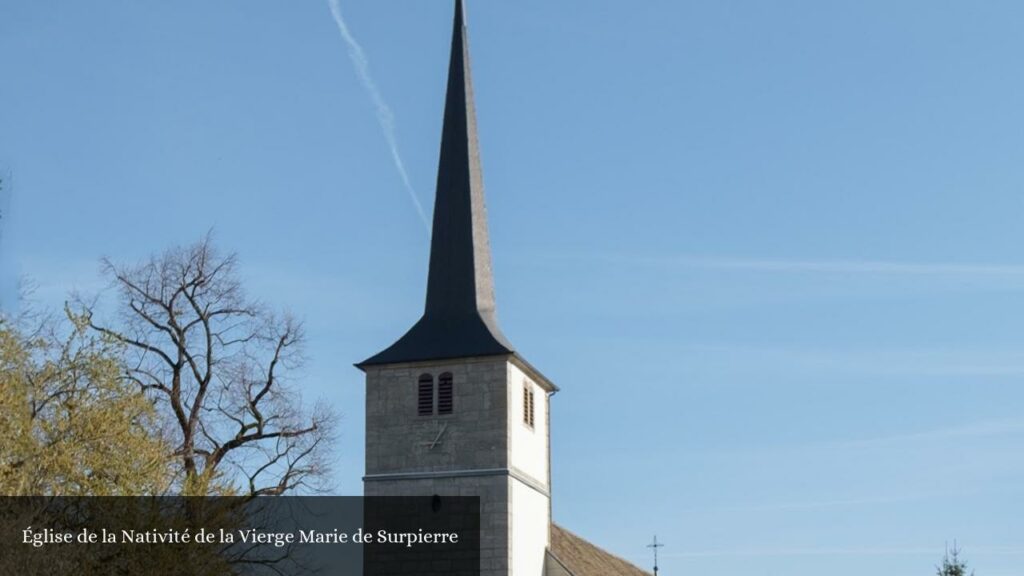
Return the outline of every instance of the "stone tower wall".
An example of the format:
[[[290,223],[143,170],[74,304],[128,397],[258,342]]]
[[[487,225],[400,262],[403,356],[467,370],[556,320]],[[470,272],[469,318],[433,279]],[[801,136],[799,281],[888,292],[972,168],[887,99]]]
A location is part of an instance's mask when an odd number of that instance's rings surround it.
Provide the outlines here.
[[[370,496],[477,496],[481,497],[481,568],[483,576],[541,576],[549,526],[547,394],[504,355],[443,362],[415,363],[367,367],[365,495]],[[418,382],[420,374],[431,373],[436,381],[441,373],[452,372],[454,383],[453,414],[422,416],[417,413]],[[524,385],[535,389],[535,415],[533,428],[525,427],[522,418]]]

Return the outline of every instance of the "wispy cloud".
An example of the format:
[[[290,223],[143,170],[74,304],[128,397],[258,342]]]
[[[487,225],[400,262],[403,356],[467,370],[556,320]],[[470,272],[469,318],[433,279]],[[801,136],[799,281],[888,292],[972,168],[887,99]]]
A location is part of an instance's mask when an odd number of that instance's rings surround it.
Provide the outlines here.
[[[986,420],[960,425],[921,431],[917,431],[871,438],[847,441],[840,443],[844,446],[854,448],[872,448],[877,446],[917,442],[930,442],[968,438],[982,438],[1011,435],[1024,433],[1024,415],[1018,418]]]
[[[933,263],[857,260],[797,260],[775,259],[736,259],[718,258],[714,259],[682,258],[677,263],[697,267],[772,272],[795,272],[861,274],[925,275],[1016,276],[1024,277],[1024,265],[1000,265],[957,263]]]
[[[394,114],[384,99],[370,72],[369,61],[364,50],[352,34],[343,17],[338,0],[328,0],[331,13],[339,31],[348,48],[348,54],[364,89],[374,105],[377,119],[391,152],[392,159],[404,186],[429,236],[430,233],[429,220],[407,173],[397,142]]]
[[[717,511],[728,512],[774,512],[812,510],[822,510],[893,504],[928,500],[938,498],[945,498],[956,493],[948,492],[939,493],[918,493],[896,496],[869,497],[821,500],[796,501],[756,504],[728,506],[716,508]]]
[[[663,553],[658,556],[667,557],[692,558],[707,557],[780,557],[803,556],[935,556],[937,549],[933,546],[905,547],[837,547],[763,547],[710,549],[687,552]],[[970,552],[976,555],[1008,555],[1013,556],[1024,555],[1024,548],[1001,546],[972,546]]]
[[[726,513],[759,513],[835,511],[879,507],[887,508],[893,505],[927,502],[946,502],[977,497],[995,497],[1014,499],[1019,498],[1024,491],[1017,488],[1001,489],[986,488],[980,489],[957,488],[949,490],[916,490],[904,493],[887,494],[841,498],[759,502],[743,503],[709,507],[692,511],[717,514]]]
[[[848,348],[840,349],[809,345],[797,346],[755,346],[740,344],[697,344],[677,347],[677,351],[690,352],[710,361],[720,358],[730,366],[748,370],[770,370],[776,373],[809,373],[878,376],[959,376],[1000,377],[1024,375],[1024,345],[1006,343],[999,346],[977,347],[973,346],[861,348]]]
[[[1024,278],[1024,264],[989,264],[954,262],[920,262],[873,260],[757,258],[711,257],[687,255],[652,255],[617,253],[596,254],[563,254],[555,257],[600,260],[625,264],[717,270],[727,270],[774,273],[861,274],[931,276],[991,276]]]
[[[1019,439],[1024,435],[1024,414],[1015,417],[985,419],[958,425],[896,430],[884,435],[853,434],[828,438],[812,438],[781,443],[765,442],[689,451],[687,458],[703,457],[714,466],[726,463],[754,468],[769,462],[775,467],[786,461],[795,467],[819,467],[844,474],[833,478],[847,487],[846,493],[833,498],[827,493],[806,500],[782,498],[765,501],[735,502],[716,506],[714,510],[724,512],[769,512],[861,507],[933,500],[952,499],[1001,491],[1005,488],[980,482],[981,476],[987,475],[991,478],[1003,473],[1021,474]],[[899,470],[901,480],[888,486],[866,485],[867,475],[856,485],[847,485],[857,471],[849,466],[849,462],[862,462],[875,466],[886,466],[895,475]],[[933,458],[954,449],[968,449],[971,466],[947,471],[943,460]],[[924,478],[933,471],[943,470],[940,481]],[[970,484],[956,485],[955,477],[971,478]],[[886,493],[894,486],[903,486],[895,493]],[[858,494],[863,489],[872,493]],[[1020,493],[1014,492],[1013,498],[1018,498]]]

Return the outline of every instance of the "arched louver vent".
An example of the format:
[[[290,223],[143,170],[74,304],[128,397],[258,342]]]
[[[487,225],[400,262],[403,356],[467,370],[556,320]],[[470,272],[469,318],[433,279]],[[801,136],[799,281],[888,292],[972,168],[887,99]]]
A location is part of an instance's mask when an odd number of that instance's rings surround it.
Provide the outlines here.
[[[439,376],[438,385],[438,414],[451,414],[453,411],[453,374],[445,372]]]
[[[433,414],[434,380],[432,374],[423,374],[419,377],[418,384],[418,415],[429,415]]]

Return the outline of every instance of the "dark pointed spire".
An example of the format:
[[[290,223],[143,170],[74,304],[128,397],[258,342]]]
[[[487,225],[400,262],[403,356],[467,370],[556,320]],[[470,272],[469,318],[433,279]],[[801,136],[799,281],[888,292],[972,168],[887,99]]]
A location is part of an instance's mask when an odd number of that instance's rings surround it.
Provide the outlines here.
[[[476,311],[493,314],[495,305],[487,224],[468,48],[462,1],[457,0],[450,61],[434,213],[426,308],[426,314],[470,313]]]
[[[425,314],[403,337],[382,352],[363,362],[360,366],[392,363],[513,353],[513,349],[501,332],[497,323],[489,241],[467,38],[462,0],[456,0],[454,24],[435,203]]]

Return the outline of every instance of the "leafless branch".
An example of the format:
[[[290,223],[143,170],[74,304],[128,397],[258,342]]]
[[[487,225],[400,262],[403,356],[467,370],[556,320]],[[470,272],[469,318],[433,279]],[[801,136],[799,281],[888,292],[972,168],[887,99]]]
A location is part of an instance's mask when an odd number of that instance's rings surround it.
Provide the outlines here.
[[[112,321],[97,321],[95,303],[76,300],[77,309],[92,330],[123,345],[130,357],[128,379],[162,406],[176,442],[175,455],[181,465],[181,488],[203,479],[225,478],[230,485],[242,484],[251,496],[310,491],[324,484],[335,418],[328,409],[305,410],[290,384],[291,374],[302,365],[304,334],[301,323],[288,316],[279,317],[246,296],[237,275],[237,257],[217,253],[209,235],[191,246],[171,249],[140,264],[126,267],[104,259],[104,269],[118,295],[119,318]]]

